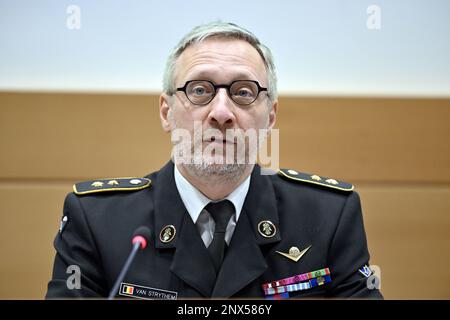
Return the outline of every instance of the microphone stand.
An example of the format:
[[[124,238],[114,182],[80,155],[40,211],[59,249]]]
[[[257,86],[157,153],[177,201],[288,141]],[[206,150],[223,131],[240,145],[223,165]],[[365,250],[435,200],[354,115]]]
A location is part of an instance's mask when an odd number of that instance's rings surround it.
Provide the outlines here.
[[[108,300],[112,300],[115,296],[116,293],[119,288],[120,284],[125,276],[136,254],[140,247],[142,242],[141,241],[137,241],[133,244],[133,248],[129,256],[126,261],[126,262],[121,271],[113,287],[110,292],[109,297],[108,295]]]

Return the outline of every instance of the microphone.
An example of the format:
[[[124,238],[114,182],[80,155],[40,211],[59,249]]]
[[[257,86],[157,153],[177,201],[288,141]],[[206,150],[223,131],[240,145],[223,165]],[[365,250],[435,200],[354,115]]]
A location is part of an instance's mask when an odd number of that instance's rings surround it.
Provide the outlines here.
[[[125,276],[138,250],[140,249],[144,250],[147,246],[148,241],[150,238],[150,232],[149,228],[144,226],[139,226],[133,234],[132,241],[133,246],[132,250],[125,263],[108,297],[108,300],[112,300],[119,288],[120,284]]]

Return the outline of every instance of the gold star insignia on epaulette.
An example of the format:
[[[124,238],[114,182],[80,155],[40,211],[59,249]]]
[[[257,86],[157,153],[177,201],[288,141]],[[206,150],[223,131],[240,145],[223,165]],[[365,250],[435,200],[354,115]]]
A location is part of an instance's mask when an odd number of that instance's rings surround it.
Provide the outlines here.
[[[96,181],[92,183],[91,186],[96,187],[101,187],[105,184],[104,183],[100,181]]]
[[[338,184],[338,181],[334,179],[327,179],[326,182],[331,184],[336,185]]]
[[[282,176],[290,179],[296,181],[313,184],[330,188],[334,189],[348,192],[354,190],[354,185],[334,179],[320,176],[316,174],[309,174],[300,172],[290,169],[279,169],[278,174]]]
[[[74,194],[80,195],[103,192],[135,191],[147,188],[151,186],[151,180],[147,178],[134,178],[131,177],[127,178],[116,178],[100,179],[93,181],[88,181],[77,183],[73,186]]]

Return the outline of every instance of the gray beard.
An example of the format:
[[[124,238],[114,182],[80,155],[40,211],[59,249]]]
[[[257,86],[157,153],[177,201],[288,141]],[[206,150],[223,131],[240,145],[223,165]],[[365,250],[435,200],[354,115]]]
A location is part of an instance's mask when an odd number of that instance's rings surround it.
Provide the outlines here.
[[[182,163],[189,175],[190,175],[211,185],[219,183],[235,183],[242,177],[249,166],[254,166],[254,164],[242,163],[238,163],[226,164],[228,163],[218,164],[214,163],[203,158],[200,164],[195,162],[193,156],[191,159],[191,163]],[[172,124],[174,129],[177,129],[177,124],[171,113],[169,116],[169,120]],[[190,146],[192,156],[194,153],[194,145]],[[172,160],[176,163],[177,155]],[[246,154],[246,158],[248,158],[248,154]]]
[[[223,183],[230,183],[237,182],[244,174],[248,164],[214,164],[203,162],[200,164],[183,164],[189,174],[190,175],[195,177],[200,180],[207,181],[212,184]]]

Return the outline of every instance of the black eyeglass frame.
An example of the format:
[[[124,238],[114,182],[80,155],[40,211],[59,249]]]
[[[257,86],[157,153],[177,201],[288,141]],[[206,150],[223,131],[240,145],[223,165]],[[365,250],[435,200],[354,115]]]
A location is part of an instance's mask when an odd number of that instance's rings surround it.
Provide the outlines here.
[[[219,88],[225,88],[230,99],[237,104],[243,106],[247,106],[253,103],[258,99],[260,92],[264,92],[262,91],[268,92],[268,88],[261,87],[258,81],[254,80],[235,80],[233,81],[229,84],[221,84],[215,85],[212,81],[206,80],[188,80],[183,87],[176,88],[176,91],[182,91],[190,102],[195,105],[198,105],[203,106],[209,104],[215,97]],[[236,102],[232,97],[230,90],[233,84],[237,82],[243,82],[241,81],[250,82],[251,82],[257,85],[258,91],[256,95],[254,100],[249,103],[244,104]],[[202,81],[210,83],[214,89],[214,94],[211,99],[207,102],[202,104],[192,102],[189,98],[189,97],[186,91],[188,85],[193,82],[204,82]]]

